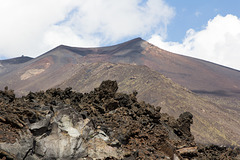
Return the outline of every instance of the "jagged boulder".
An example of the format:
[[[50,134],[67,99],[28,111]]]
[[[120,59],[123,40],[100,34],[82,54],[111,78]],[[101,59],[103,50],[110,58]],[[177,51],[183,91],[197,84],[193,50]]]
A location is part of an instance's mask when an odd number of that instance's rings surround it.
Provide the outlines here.
[[[205,159],[211,157],[210,150],[214,147],[206,148],[197,146],[191,133],[191,127],[193,115],[188,112],[182,113],[177,120],[165,113],[160,113],[161,107],[156,107],[144,102],[138,102],[136,97],[137,93],[136,91],[130,94],[117,93],[117,82],[108,80],[103,82],[100,86],[89,93],[77,93],[68,88],[62,90],[58,88],[34,93],[30,92],[28,95],[21,98],[16,98],[13,92],[6,89],[0,92],[0,158],[11,159],[30,159],[34,160],[45,159],[123,159],[127,160],[136,159],[167,159],[198,158]],[[222,150],[220,146],[216,152],[211,152],[215,155],[218,150],[224,151],[225,154],[221,156],[226,158],[237,157],[240,151],[236,149]]]

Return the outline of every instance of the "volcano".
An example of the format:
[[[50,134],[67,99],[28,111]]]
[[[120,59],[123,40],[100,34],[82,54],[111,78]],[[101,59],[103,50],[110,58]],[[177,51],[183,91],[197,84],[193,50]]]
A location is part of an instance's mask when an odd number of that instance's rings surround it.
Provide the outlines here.
[[[156,106],[160,106],[163,112],[166,112],[176,117],[183,112],[190,111],[194,116],[193,133],[197,142],[218,144],[235,145],[240,145],[240,122],[239,118],[240,114],[240,71],[205,61],[172,53],[159,48],[145,41],[140,38],[136,38],[127,42],[109,47],[89,48],[80,48],[61,45],[35,58],[23,57],[0,61],[0,88],[7,87],[13,89],[18,96],[25,95],[31,91],[33,92],[56,87],[64,88],[71,87],[76,91],[83,92],[89,92],[99,85],[104,80],[110,79],[118,82],[120,92],[130,93],[135,90],[139,93],[137,99],[145,101]]]
[[[56,67],[54,70],[59,69],[63,70],[61,66],[68,67],[78,64],[100,62],[120,63],[129,64],[144,65],[155,71],[160,73],[196,93],[213,95],[224,96],[240,96],[240,71],[205,61],[172,53],[161,49],[139,38],[137,38],[115,46],[95,48],[80,48],[61,45],[38,57],[33,59],[25,57],[21,57],[9,60],[0,61],[1,67],[1,73],[5,66],[9,67],[24,62],[29,61],[23,65],[26,70],[29,65],[38,69],[44,69],[53,63],[55,64],[49,68]],[[31,75],[38,75],[39,72],[35,71],[38,72]],[[23,67],[17,67],[22,71]],[[3,73],[1,77],[5,77]]]

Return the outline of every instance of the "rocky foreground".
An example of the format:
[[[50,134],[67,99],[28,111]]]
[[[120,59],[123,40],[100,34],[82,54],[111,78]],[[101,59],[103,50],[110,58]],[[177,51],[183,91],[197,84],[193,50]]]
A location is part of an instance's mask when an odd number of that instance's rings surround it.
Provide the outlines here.
[[[111,160],[122,159],[126,160],[145,159],[240,159],[240,149],[238,148],[210,145],[209,146],[196,144],[189,128],[193,122],[193,115],[189,112],[183,112],[177,120],[165,113],[160,113],[161,107],[149,105],[144,102],[138,102],[136,98],[137,92],[130,94],[117,93],[118,87],[116,81],[104,81],[100,86],[89,93],[77,93],[68,88],[64,90],[59,89],[50,89],[45,92],[30,93],[22,98],[15,98],[14,92],[6,87],[4,91],[0,91],[0,159],[22,159],[29,160],[52,159],[76,159],[83,160],[100,159]]]

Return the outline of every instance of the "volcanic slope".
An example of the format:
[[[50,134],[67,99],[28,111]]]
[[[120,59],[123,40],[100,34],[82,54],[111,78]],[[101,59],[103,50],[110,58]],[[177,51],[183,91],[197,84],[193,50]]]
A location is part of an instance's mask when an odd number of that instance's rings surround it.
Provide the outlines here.
[[[61,67],[67,68],[78,64],[98,62],[124,63],[129,64],[145,65],[154,70],[170,78],[174,81],[182,85],[196,93],[211,95],[216,96],[240,97],[240,71],[232,69],[212,63],[205,61],[176,54],[163,50],[139,38],[137,38],[132,40],[115,46],[95,48],[80,48],[65,46],[61,45],[38,57],[28,62],[24,71],[26,72],[30,65],[36,69],[44,69],[47,67],[40,64],[46,61],[50,64],[54,63],[54,71],[62,69]],[[30,72],[34,75],[38,74],[41,70],[35,70],[37,73]],[[53,66],[49,68],[53,70]]]
[[[71,87],[75,90],[83,92],[88,92],[92,90],[92,86],[98,86],[103,80],[112,79],[117,81],[119,85],[119,91],[121,92],[130,93],[135,90],[139,93],[137,97],[139,99],[148,102],[153,105],[162,107],[162,111],[168,113],[177,117],[181,112],[188,111],[194,114],[194,123],[192,127],[192,131],[195,137],[197,142],[232,145],[240,145],[240,128],[238,127],[240,122],[239,117],[239,111],[225,109],[220,106],[205,99],[183,87],[175,83],[170,79],[159,73],[145,66],[105,63],[93,63],[91,64],[87,64],[79,68],[78,72],[69,79],[56,87],[62,88]]]
[[[20,67],[21,65],[22,64],[34,58],[23,56],[22,57],[18,57],[10,59],[2,60],[0,60],[0,76],[1,76],[16,69]]]
[[[219,101],[219,105],[202,98],[168,79],[158,72],[161,72],[168,77],[190,89],[212,93],[218,90],[224,90],[220,93],[236,96],[238,91],[233,89],[239,88],[239,72],[231,69],[203,61],[170,53],[160,49],[139,38],[116,46],[97,48],[76,48],[64,46],[60,46],[36,58],[26,61],[13,70],[6,72],[0,76],[0,87],[10,86],[9,88],[14,89],[16,94],[21,95],[26,94],[30,91],[35,91],[44,90],[57,86],[61,87],[72,86],[74,90],[85,92],[89,91],[98,86],[102,80],[110,79],[118,81],[120,91],[129,92],[136,90],[139,92],[138,98],[152,104],[161,106],[163,111],[171,114],[177,116],[184,111],[191,111],[194,115],[193,133],[196,138],[197,142],[208,143],[238,145],[240,144],[239,133],[239,106],[224,108]],[[190,76],[182,76],[187,73]],[[216,79],[222,82],[215,82]],[[170,76],[175,74],[175,78]],[[142,64],[146,66],[138,66]],[[235,87],[230,88],[234,84]]]
[[[94,62],[105,61],[115,63],[123,63],[132,64],[145,65],[152,69],[161,73],[170,78],[174,81],[180,84],[197,93],[206,94],[210,94],[220,96],[240,96],[240,71],[229,68],[205,61],[176,54],[163,50],[145,41],[140,38],[137,38],[130,41],[117,45],[108,47],[94,48],[80,48],[64,46],[59,46],[51,52],[71,53],[75,53],[81,56],[80,62]]]
[[[76,91],[87,92],[91,91],[95,86],[99,86],[101,81],[109,79],[116,80],[119,84],[119,91],[129,93],[135,90],[139,92],[138,99],[143,100],[157,106],[162,106],[162,111],[173,115],[176,117],[181,113],[185,111],[190,111],[194,116],[194,123],[192,127],[192,131],[195,137],[197,142],[206,143],[222,144],[235,145],[240,144],[240,129],[237,127],[240,122],[236,112],[231,111],[229,114],[222,108],[202,98],[183,87],[179,85],[157,72],[152,70],[146,66],[123,64],[115,64],[107,62],[86,63],[77,65],[73,65],[72,63],[68,64],[68,63],[56,70],[57,67],[51,69],[53,63],[45,60],[46,61],[40,61],[41,66],[48,66],[44,68],[35,68],[36,72],[41,70],[41,73],[33,75],[29,73],[29,69],[22,74],[18,74],[13,77],[12,78],[11,82],[17,86],[25,84],[25,88],[20,88],[16,90],[19,94],[24,89],[24,93],[30,90],[34,91],[52,87],[58,87],[62,88],[71,87]],[[71,68],[67,65],[72,64]]]

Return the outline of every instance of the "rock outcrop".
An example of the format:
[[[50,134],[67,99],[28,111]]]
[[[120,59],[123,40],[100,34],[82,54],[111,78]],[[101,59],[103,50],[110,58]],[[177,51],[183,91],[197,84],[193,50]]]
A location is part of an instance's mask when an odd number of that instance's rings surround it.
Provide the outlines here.
[[[240,150],[225,147],[213,146],[200,146],[195,143],[190,129],[193,122],[193,115],[189,112],[182,113],[177,120],[165,113],[160,113],[161,107],[157,106],[153,106],[144,102],[138,102],[136,97],[137,93],[136,91],[130,94],[117,93],[118,86],[116,81],[103,81],[100,86],[89,93],[79,93],[73,92],[70,87],[63,90],[58,88],[34,93],[30,92],[28,95],[21,98],[15,98],[14,92],[6,87],[4,91],[0,91],[0,159],[27,159],[31,160],[52,159],[103,159],[110,160],[123,159],[127,160],[142,159],[180,159],[187,158],[204,159],[214,157],[214,159],[224,159],[239,158]]]

